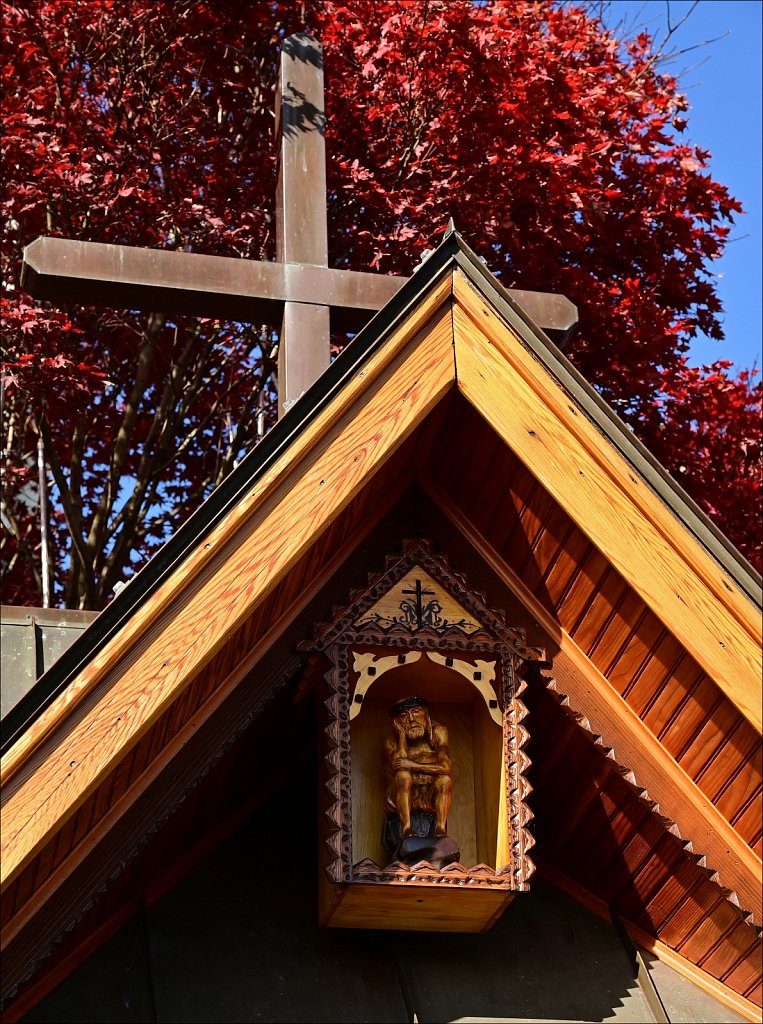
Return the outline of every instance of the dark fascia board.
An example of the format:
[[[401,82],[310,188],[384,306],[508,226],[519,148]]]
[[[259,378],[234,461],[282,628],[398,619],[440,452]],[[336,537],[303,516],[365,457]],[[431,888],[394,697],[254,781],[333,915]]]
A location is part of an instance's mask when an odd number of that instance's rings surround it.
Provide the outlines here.
[[[37,682],[2,722],[2,751],[3,755],[40,714],[44,711],[156,590],[222,520],[376,351],[438,281],[458,267],[483,295],[628,462],[638,471],[660,498],[754,603],[761,604],[761,582],[758,574],[576,370],[546,334],[539,329],[467,245],[455,229],[449,229],[440,245],[418,266],[409,280],[383,309],[379,311],[312,386],[120,592],[51,668]]]

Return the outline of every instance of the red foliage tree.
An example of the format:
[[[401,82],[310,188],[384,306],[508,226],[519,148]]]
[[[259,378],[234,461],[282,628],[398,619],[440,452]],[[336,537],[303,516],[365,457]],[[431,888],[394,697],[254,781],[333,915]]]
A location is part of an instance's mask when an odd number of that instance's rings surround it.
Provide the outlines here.
[[[283,34],[307,28],[323,41],[327,84],[330,252],[333,265],[410,274],[423,249],[438,241],[448,217],[507,285],[563,292],[579,305],[582,320],[569,357],[747,554],[759,560],[756,497],[760,479],[756,389],[749,374],[730,380],[724,363],[702,371],[688,367],[684,354],[697,330],[721,338],[710,262],[720,254],[737,202],[706,173],[708,154],[679,142],[686,104],[674,79],[657,73],[646,35],[624,46],[582,9],[522,0],[475,5],[468,0],[404,4],[388,1],[250,4],[243,19],[238,5],[195,1],[30,0],[5,6],[4,73],[5,246],[3,311],[6,327],[4,434],[7,472],[3,498],[5,601],[39,603],[41,579],[33,451],[40,432],[54,485],[52,578],[57,599],[71,606],[101,607],[117,582],[148,556],[257,440],[262,414],[273,417],[274,372],[271,330],[111,311],[38,309],[18,289],[21,247],[42,234],[272,259],[275,176],[271,113],[278,47]]]

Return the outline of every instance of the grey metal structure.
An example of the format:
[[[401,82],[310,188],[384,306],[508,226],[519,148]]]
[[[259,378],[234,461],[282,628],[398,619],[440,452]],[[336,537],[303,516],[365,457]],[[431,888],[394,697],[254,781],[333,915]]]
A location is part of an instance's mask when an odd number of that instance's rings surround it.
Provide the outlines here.
[[[53,665],[96,616],[97,612],[17,607],[3,605],[0,609],[0,719],[4,717],[26,694],[42,674]]]

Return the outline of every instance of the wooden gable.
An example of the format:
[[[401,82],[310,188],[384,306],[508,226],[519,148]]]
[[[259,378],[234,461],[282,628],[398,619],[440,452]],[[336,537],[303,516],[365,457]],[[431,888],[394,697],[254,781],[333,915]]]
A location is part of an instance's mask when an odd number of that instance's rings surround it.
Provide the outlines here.
[[[368,551],[388,552],[405,537],[424,533],[528,633],[528,642],[543,648],[552,667],[531,676],[526,693],[539,870],[597,909],[614,908],[637,938],[750,1016],[760,1001],[760,623],[755,580],[745,565],[475,260],[453,234],[226,483],[122,593],[36,688],[11,722],[12,740],[2,762],[4,993],[9,1002],[43,984],[46,958],[65,934],[70,957],[107,921],[92,922],[128,866],[161,825],[190,805],[187,796],[217,761],[227,765],[280,687],[305,672],[297,646],[366,575]]]

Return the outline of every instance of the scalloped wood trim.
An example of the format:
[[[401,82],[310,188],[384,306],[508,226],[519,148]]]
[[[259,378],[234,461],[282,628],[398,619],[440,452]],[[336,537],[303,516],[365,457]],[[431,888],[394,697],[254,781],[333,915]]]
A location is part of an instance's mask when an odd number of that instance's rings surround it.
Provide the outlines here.
[[[300,645],[304,651],[322,650],[332,643],[390,643],[422,649],[426,646],[467,647],[472,651],[506,648],[524,659],[542,658],[542,652],[527,647],[524,631],[506,625],[503,612],[488,608],[482,595],[470,588],[464,577],[454,570],[447,558],[433,552],[429,542],[419,538],[404,539],[402,554],[387,556],[383,571],[369,574],[367,587],[352,591],[345,604],[332,608],[332,621],[316,625],[314,641]],[[453,627],[441,629],[426,627],[412,631],[406,628],[385,629],[359,620],[385,595],[416,567],[420,567],[479,623],[480,629],[469,634]]]
[[[625,783],[648,808],[650,812],[658,816],[663,827],[680,842],[686,856],[693,861],[712,883],[717,885],[724,897],[739,915],[741,920],[760,936],[763,929],[760,925],[755,923],[752,913],[740,907],[737,894],[732,890],[721,885],[718,873],[714,868],[707,866],[705,855],[694,850],[692,841],[683,837],[677,823],[662,813],[659,803],[651,798],[647,790],[641,787],[633,771],[618,760],[616,750],[606,746],[601,736],[594,732],[588,719],[583,712],[575,709],[570,702],[569,697],[558,689],[557,682],[553,677],[540,675],[540,678],[568,716],[573,719],[594,745],[600,747],[605,756],[611,761]]]
[[[579,708],[584,708],[593,731],[601,736],[606,746],[618,751],[618,759],[638,774],[639,782],[660,804],[665,812],[706,856],[708,864],[717,872],[721,886],[736,893],[736,898],[728,897],[753,915],[755,923],[760,924],[763,901],[762,862],[611,685],[493,548],[476,530],[442,488],[426,478],[420,485],[502,581],[518,598],[560,649],[554,660],[554,673],[560,687]]]
[[[353,865],[353,881],[368,883],[422,884],[442,886],[467,886],[471,889],[478,888],[516,890],[507,873],[495,872],[489,865],[481,864],[467,868],[457,862],[439,870],[425,860],[411,867],[396,861],[385,867],[381,867],[372,860],[367,859]]]

